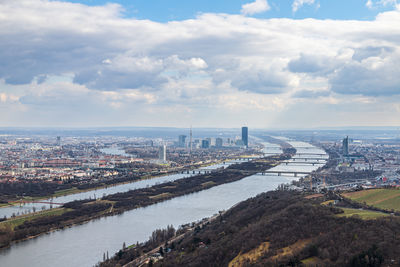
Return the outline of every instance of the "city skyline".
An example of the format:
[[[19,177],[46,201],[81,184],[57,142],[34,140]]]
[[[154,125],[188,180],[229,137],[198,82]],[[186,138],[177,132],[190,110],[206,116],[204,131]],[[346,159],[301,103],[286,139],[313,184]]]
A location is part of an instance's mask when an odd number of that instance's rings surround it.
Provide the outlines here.
[[[0,69],[0,127],[106,127],[139,126],[183,127],[187,126],[233,128],[243,125],[260,129],[283,129],[364,126],[400,126],[400,69],[397,64],[400,54],[398,35],[400,30],[400,7],[397,1],[327,1],[321,0],[295,1],[226,1],[182,4],[177,1],[105,1],[101,0],[73,1],[22,0],[18,1],[1,1],[0,6],[0,35],[2,39],[0,57],[3,63]]]

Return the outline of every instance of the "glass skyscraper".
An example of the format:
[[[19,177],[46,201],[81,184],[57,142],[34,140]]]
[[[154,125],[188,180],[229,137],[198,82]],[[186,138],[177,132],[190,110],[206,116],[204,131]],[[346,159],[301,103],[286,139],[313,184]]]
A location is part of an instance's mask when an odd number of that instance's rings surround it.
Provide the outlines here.
[[[247,148],[248,146],[248,127],[242,127],[242,139],[243,143]]]

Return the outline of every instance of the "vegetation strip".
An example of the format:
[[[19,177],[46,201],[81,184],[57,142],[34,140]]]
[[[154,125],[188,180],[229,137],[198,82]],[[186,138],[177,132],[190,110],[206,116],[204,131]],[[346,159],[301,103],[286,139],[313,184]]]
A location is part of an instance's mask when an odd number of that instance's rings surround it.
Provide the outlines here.
[[[64,204],[63,208],[68,209],[72,209],[61,214],[30,219],[13,228],[9,227],[3,223],[0,226],[0,247],[6,247],[13,241],[18,241],[56,229],[61,229],[71,225],[85,222],[95,218],[123,213],[124,211],[147,206],[176,197],[203,190],[226,183],[230,183],[263,171],[275,166],[281,161],[289,159],[293,154],[286,153],[284,154],[272,156],[257,160],[232,165],[228,168],[210,173],[191,177],[153,186],[148,188],[137,189],[122,193],[118,193],[104,197],[100,200],[91,200],[75,201]]]
[[[143,175],[126,174],[122,174],[117,177],[110,180],[93,183],[81,184],[61,184],[41,183],[37,181],[31,181],[26,183],[22,183],[17,186],[13,184],[0,184],[0,208],[8,206],[18,205],[22,202],[26,202],[47,199],[80,193],[92,191],[104,188],[111,187],[134,182],[160,177],[177,173],[184,171],[205,167],[234,159],[241,156],[237,155],[236,157],[230,158],[226,158],[207,163],[196,163],[185,167],[185,169],[177,168],[159,173],[151,173]],[[20,195],[29,195],[21,198]]]

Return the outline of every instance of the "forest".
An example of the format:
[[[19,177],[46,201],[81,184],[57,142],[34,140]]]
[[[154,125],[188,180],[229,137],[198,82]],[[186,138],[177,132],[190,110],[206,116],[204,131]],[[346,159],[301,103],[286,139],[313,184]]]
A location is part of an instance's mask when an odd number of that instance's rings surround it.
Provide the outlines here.
[[[173,242],[168,242],[163,240],[152,246],[150,242],[139,244],[133,248],[122,250],[115,256],[101,264],[101,266],[121,266],[138,257],[155,247],[161,245],[162,257],[157,260],[151,259],[147,262],[147,266],[355,266],[400,266],[400,255],[398,251],[400,244],[400,218],[395,216],[381,218],[373,220],[364,220],[356,216],[347,218],[338,216],[344,212],[339,207],[322,205],[320,204],[336,196],[328,193],[318,198],[310,198],[309,193],[302,193],[291,191],[271,191],[249,199],[240,203],[226,212],[220,214],[218,218],[205,224],[197,226],[194,230],[189,232],[182,238]]]
[[[240,266],[302,266],[311,261],[317,266],[367,266],[396,265],[400,263],[400,256],[397,251],[400,246],[400,221],[398,217],[392,217],[373,220],[362,220],[356,217],[346,218],[334,216],[344,211],[338,208],[319,205],[326,200],[326,196],[317,200],[304,198],[303,193],[275,191],[262,194],[254,198],[245,201],[230,210],[219,219],[209,224],[181,240],[170,253],[166,254],[163,260],[156,263],[157,266],[226,266],[240,254],[244,255],[257,248],[264,243],[268,244],[268,248],[263,251],[259,257],[243,257]]]

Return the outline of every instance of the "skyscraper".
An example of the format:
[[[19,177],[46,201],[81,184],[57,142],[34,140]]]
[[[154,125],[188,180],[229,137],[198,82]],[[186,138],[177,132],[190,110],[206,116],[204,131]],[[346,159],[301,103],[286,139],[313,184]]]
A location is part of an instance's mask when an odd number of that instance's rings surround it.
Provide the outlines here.
[[[190,155],[192,152],[192,125],[190,128],[190,139],[189,143]]]
[[[161,145],[159,148],[159,159],[160,161],[164,161],[165,163],[166,159],[166,145]]]
[[[242,139],[243,143],[247,148],[248,146],[248,127],[242,127]]]
[[[185,147],[186,137],[186,135],[179,135],[178,143],[178,147]]]
[[[349,156],[349,144],[348,135],[347,137],[343,139],[342,147],[343,151],[343,155],[347,156],[348,154]]]
[[[203,140],[202,139],[202,143],[201,147],[204,148],[209,148],[210,147],[210,143],[209,140],[205,140],[207,139]]]
[[[223,145],[223,139],[221,138],[216,138],[216,146],[217,148],[221,148]]]

